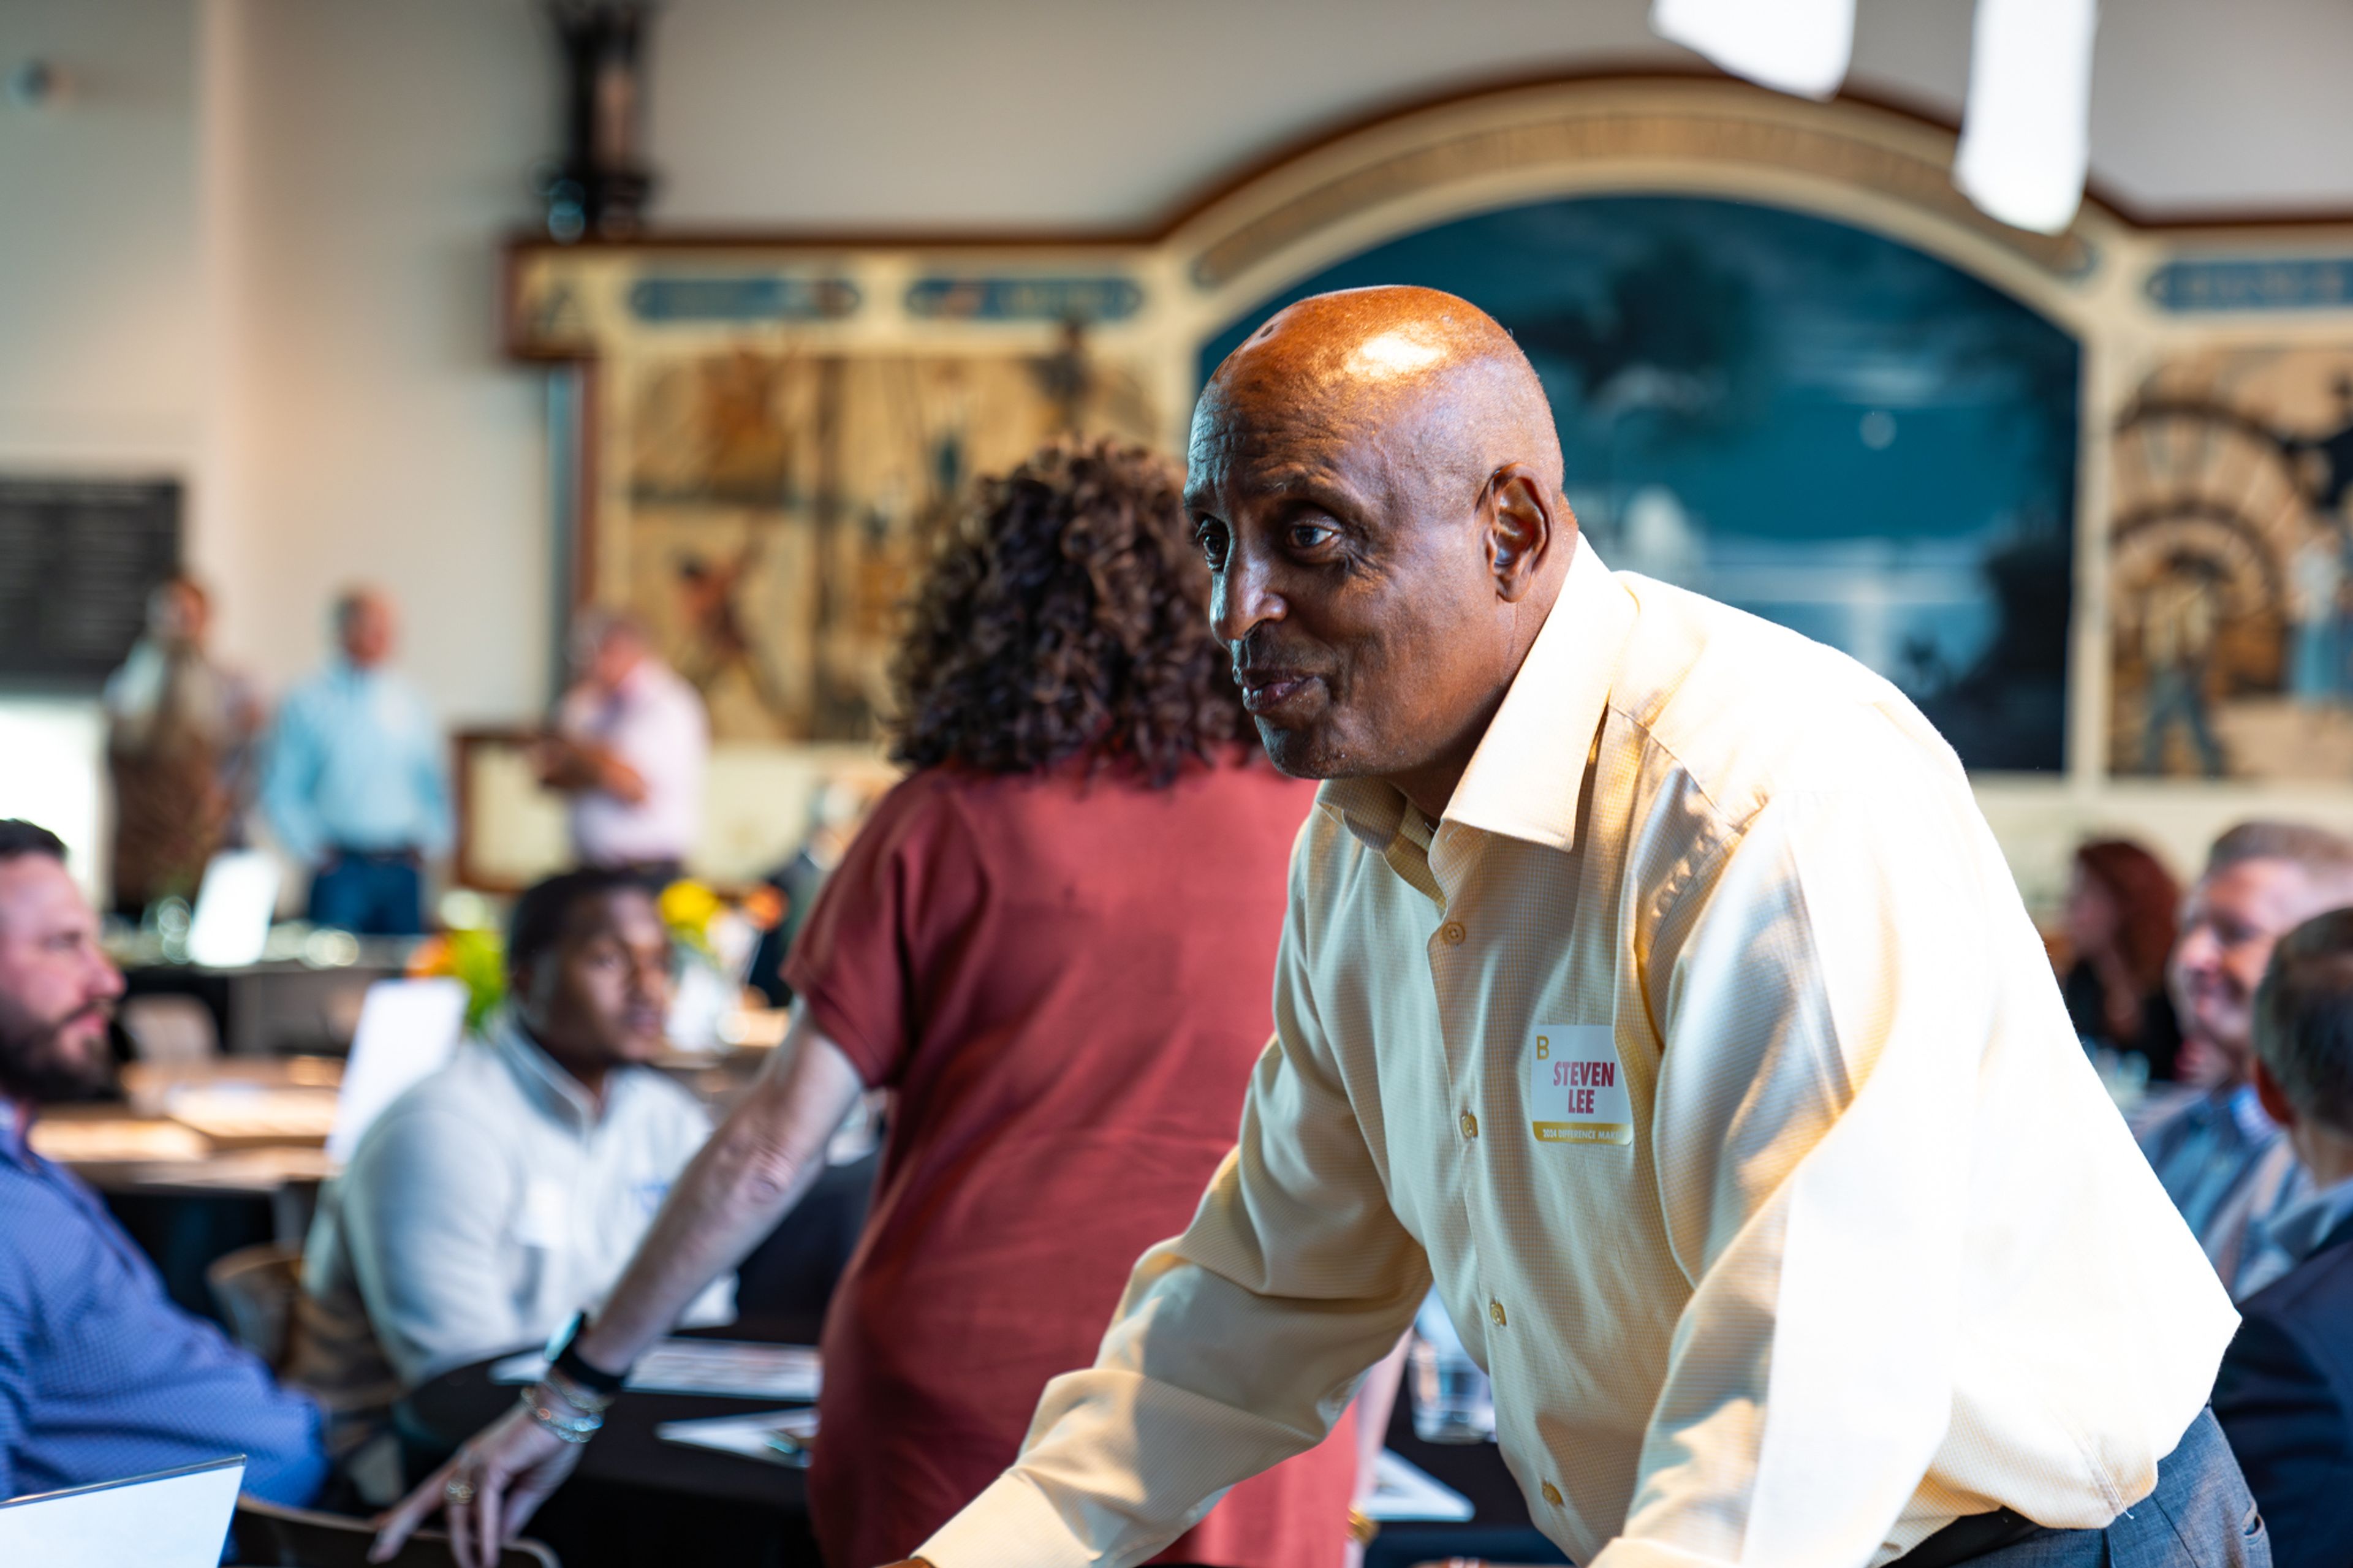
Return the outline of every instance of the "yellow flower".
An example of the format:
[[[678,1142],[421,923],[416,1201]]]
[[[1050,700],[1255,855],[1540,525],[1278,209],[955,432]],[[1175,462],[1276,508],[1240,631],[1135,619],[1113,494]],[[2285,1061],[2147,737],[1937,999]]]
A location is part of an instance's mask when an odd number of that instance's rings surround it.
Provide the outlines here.
[[[707,933],[711,921],[721,913],[724,906],[716,893],[705,884],[694,879],[681,879],[667,886],[659,895],[659,910],[665,923],[682,933],[700,937]]]

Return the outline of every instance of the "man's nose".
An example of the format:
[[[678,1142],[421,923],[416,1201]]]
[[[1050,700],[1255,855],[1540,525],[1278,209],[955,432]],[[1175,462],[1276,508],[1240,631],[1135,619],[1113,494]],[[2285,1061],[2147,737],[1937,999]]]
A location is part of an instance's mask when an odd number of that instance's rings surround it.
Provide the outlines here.
[[[102,953],[93,955],[92,988],[94,995],[111,1000],[120,998],[126,989],[125,981],[121,972],[112,962]]]
[[[1271,580],[1272,573],[1268,563],[1238,551],[1226,568],[1214,577],[1211,607],[1212,629],[1218,637],[1229,645],[1240,642],[1257,625],[1282,617],[1286,608]]]
[[[631,972],[633,1000],[647,1001],[666,1004],[670,977],[670,969],[667,963],[646,961],[634,965]]]
[[[2189,927],[2181,933],[2171,960],[2173,967],[2186,973],[2195,973],[2211,968],[2219,961],[2220,948],[2210,927],[2200,923]]]

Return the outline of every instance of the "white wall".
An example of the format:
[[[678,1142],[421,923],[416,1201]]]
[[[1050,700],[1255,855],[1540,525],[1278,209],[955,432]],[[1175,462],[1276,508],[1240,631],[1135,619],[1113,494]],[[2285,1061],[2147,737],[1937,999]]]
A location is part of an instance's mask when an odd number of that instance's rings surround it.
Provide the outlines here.
[[[541,378],[501,360],[494,333],[496,239],[530,210],[524,168],[547,140],[550,92],[535,12],[515,0],[402,0],[398,5],[304,0],[206,0],[206,63],[234,87],[208,96],[207,210],[219,217],[213,307],[227,325],[208,391],[218,401],[203,554],[222,580],[223,639],[279,683],[316,664],[324,644],[324,607],[340,584],[362,577],[385,585],[407,611],[404,662],[451,721],[500,721],[535,714],[546,697],[550,569]]]
[[[124,468],[182,472],[196,456],[202,305],[194,256],[196,220],[193,13],[186,0],[0,0],[0,74],[34,57],[67,62],[72,74],[67,103],[38,112],[0,102],[0,461],[15,470]]]
[[[1272,147],[1383,104],[1501,77],[1613,63],[1693,64],[1694,57],[1648,34],[1646,0],[841,0],[788,6],[771,0],[673,0],[659,20],[650,142],[666,180],[659,216],[677,224],[1080,224],[1143,222]],[[2342,90],[2343,64],[2353,58],[2353,9],[2335,0],[2114,0],[2103,8],[2094,100],[2093,168],[2122,199],[2152,208],[2265,204],[2353,205],[2352,95]],[[1859,0],[1853,87],[1911,100],[1957,121],[1966,83],[1971,8],[1967,0]]]

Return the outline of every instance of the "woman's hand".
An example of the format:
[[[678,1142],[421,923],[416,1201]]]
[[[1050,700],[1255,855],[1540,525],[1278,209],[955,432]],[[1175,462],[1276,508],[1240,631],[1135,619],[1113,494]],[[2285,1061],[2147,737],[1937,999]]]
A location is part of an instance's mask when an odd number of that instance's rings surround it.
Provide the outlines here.
[[[385,1562],[436,1510],[445,1510],[453,1552],[462,1568],[495,1568],[501,1544],[518,1536],[537,1509],[573,1471],[583,1446],[562,1441],[519,1405],[470,1440],[405,1500],[375,1520],[378,1534],[370,1551],[371,1562]]]

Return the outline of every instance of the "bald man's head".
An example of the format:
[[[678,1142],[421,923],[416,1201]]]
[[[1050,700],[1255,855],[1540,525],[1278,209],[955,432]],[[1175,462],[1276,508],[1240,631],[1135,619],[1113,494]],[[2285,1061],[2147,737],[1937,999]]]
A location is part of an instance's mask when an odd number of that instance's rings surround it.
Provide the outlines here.
[[[1574,548],[1575,521],[1560,496],[1561,454],[1548,404],[1535,373],[1504,330],[1469,302],[1431,289],[1385,288],[1315,296],[1279,312],[1226,359],[1201,395],[1191,431],[1187,497],[1216,583],[1215,617],[1271,754],[1285,771],[1307,776],[1382,775],[1440,808],[1550,607]]]
[[[1382,441],[1413,448],[1449,478],[1478,484],[1507,462],[1525,462],[1556,493],[1563,481],[1560,448],[1549,403],[1531,364],[1502,326],[1469,302],[1438,290],[1409,286],[1345,290],[1312,297],[1278,312],[1233,352],[1215,373],[1197,408],[1192,435],[1192,461],[1214,460],[1202,443],[1226,441],[1270,418],[1288,437],[1315,440],[1338,433],[1376,434]]]

